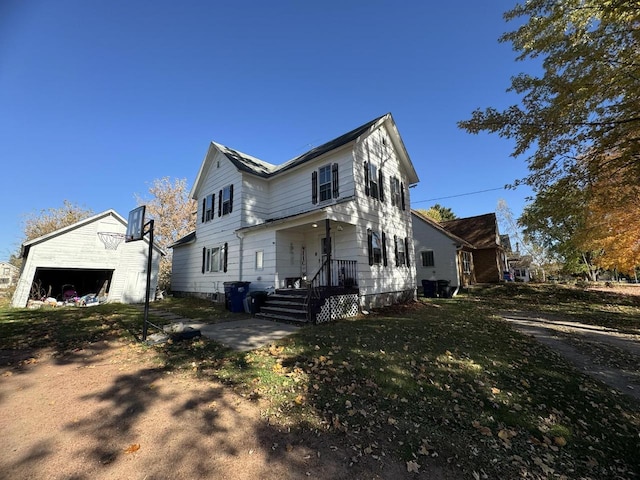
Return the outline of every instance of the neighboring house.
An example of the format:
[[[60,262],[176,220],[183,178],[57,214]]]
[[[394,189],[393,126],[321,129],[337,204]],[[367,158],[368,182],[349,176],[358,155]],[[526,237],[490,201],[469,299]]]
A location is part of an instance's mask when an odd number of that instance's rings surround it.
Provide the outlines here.
[[[465,240],[474,246],[473,259],[477,283],[492,283],[504,280],[504,276],[508,269],[505,252],[501,244],[501,239],[498,229],[498,225],[495,213],[487,214],[441,222],[443,228],[453,234]]]
[[[527,282],[531,281],[530,269],[532,258],[528,255],[521,255],[519,249],[518,243],[517,242],[515,252],[512,248],[509,235],[500,235],[502,245],[505,251],[507,258],[508,269],[510,277],[508,281]]]
[[[268,310],[271,315],[315,322],[337,317],[336,308],[352,314],[361,309],[415,298],[415,270],[409,187],[417,183],[418,178],[391,114],[386,114],[280,165],[274,165],[212,141],[199,170],[190,195],[198,204],[196,231],[173,244],[172,293],[220,298],[224,294],[226,281],[250,282],[248,288],[252,291],[287,288],[301,298],[308,311],[304,319],[285,308]],[[326,312],[326,304],[332,305],[330,314]]]
[[[5,262],[0,262],[0,290],[8,289],[15,284],[18,278],[19,274],[19,269],[15,266],[9,263]]]
[[[25,242],[22,246],[23,267],[12,302],[13,307],[25,307],[30,299],[48,296],[59,299],[63,294],[63,287],[72,285],[79,296],[90,294],[102,294],[111,302],[136,303],[145,302],[148,252],[148,239],[127,243],[123,242],[127,221],[112,209],[101,213],[35,239]],[[151,295],[152,300],[157,283],[159,260],[164,251],[154,246],[152,258]]]
[[[475,279],[473,258],[474,246],[470,243],[447,230],[434,220],[416,210],[412,210],[413,229],[416,264],[416,283],[420,288],[423,280],[435,281],[440,280],[448,281],[454,296],[458,289],[475,283]]]

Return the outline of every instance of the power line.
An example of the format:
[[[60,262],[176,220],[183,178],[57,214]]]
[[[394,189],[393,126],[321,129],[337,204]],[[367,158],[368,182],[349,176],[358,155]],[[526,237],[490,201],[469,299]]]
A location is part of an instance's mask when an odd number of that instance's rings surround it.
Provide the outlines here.
[[[464,193],[448,196],[428,199],[424,200],[416,201],[411,201],[412,204],[428,202],[441,200],[466,196],[472,195],[505,189],[505,187],[499,187],[477,191]]]

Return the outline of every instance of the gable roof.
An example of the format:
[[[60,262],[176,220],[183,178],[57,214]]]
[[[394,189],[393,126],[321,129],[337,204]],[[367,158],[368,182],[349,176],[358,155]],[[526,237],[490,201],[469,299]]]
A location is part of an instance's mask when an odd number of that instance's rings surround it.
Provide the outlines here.
[[[190,198],[194,198],[195,192],[202,178],[206,162],[213,150],[217,150],[227,158],[240,171],[264,178],[269,178],[308,162],[358,139],[358,138],[385,123],[393,142],[399,154],[401,162],[407,171],[410,185],[418,183],[419,179],[401,138],[391,114],[387,113],[360,126],[346,133],[279,165],[275,165],[216,142],[212,142],[198,172],[190,194]]]
[[[414,217],[422,221],[437,231],[445,235],[458,244],[470,248],[475,248],[473,245],[464,239],[447,230],[441,225],[436,221],[416,210],[411,209],[411,212]]]
[[[189,244],[195,242],[196,238],[196,231],[193,231],[177,240],[171,244],[166,247],[169,248],[173,248],[178,247]]]
[[[489,213],[477,216],[469,217],[443,222],[441,224],[444,229],[466,240],[479,249],[488,248],[501,248],[498,238],[498,232],[497,221],[495,213]]]
[[[31,247],[55,237],[59,236],[94,222],[110,216],[117,220],[126,227],[128,223],[126,220],[113,209],[109,209],[100,213],[74,223],[44,235],[27,241],[22,244],[22,257],[26,258]],[[154,243],[154,248],[160,252],[163,257],[167,253]],[[147,242],[148,242],[148,239],[143,239]]]

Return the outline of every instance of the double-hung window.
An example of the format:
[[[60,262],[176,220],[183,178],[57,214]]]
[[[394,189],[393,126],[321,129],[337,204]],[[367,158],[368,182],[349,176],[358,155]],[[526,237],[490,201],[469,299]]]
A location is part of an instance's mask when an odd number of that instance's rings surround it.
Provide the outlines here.
[[[471,252],[465,251],[462,252],[463,268],[463,273],[466,274],[470,274],[471,272]]]
[[[365,195],[366,195],[384,202],[384,193],[385,189],[384,184],[384,177],[381,168],[369,161],[364,161],[364,175]]]
[[[214,214],[215,194],[210,194],[205,197],[202,202],[202,209],[201,222],[203,223],[214,219]]]
[[[368,247],[369,265],[380,265],[387,266],[386,241],[386,236],[383,231],[380,235],[378,232],[367,229],[368,243]]]
[[[319,169],[312,172],[312,203],[315,204],[326,201],[339,197],[339,174],[338,176],[339,167],[337,163],[321,166]]]
[[[206,271],[211,272],[216,272],[220,271],[221,262],[220,247],[214,247],[207,250]]]
[[[410,266],[409,243],[409,237],[401,238],[403,237],[394,236],[396,266]]]
[[[222,193],[222,215],[226,215],[232,212],[232,184],[223,188]]]
[[[208,248],[203,246],[202,255],[202,273],[215,272],[227,272],[227,257],[228,259],[227,251],[228,245],[226,244]]]
[[[321,202],[332,198],[332,181],[331,166],[327,165],[319,169],[319,198]]]
[[[369,195],[374,198],[379,198],[378,170],[377,166],[370,161],[368,166],[369,188]]]
[[[434,254],[433,250],[429,250],[421,252],[422,266],[425,267],[431,267],[435,266],[434,258]]]

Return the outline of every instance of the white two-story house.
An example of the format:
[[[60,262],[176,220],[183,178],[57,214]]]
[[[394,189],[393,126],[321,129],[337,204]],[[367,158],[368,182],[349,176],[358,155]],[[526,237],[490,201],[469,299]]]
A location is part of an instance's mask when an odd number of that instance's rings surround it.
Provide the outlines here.
[[[250,282],[247,289],[261,291],[274,289],[280,293],[293,293],[303,298],[308,321],[321,321],[363,309],[413,299],[416,294],[414,253],[409,188],[418,182],[418,178],[391,114],[386,114],[280,165],[273,165],[212,141],[199,170],[190,194],[198,203],[196,231],[173,244],[172,287],[173,294],[197,295],[215,298],[225,294],[225,282]],[[322,310],[327,301],[331,311]],[[280,313],[290,309],[283,306]]]

